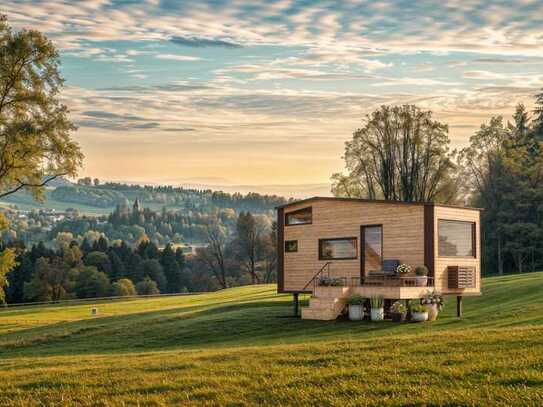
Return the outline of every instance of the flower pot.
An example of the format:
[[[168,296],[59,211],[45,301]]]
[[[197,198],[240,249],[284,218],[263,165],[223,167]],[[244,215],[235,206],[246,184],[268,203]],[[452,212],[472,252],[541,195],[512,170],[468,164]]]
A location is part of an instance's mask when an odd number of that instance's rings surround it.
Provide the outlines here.
[[[427,304],[428,310],[428,321],[435,321],[437,318],[439,312],[438,305],[436,304]]]
[[[349,319],[353,321],[355,321],[362,320],[364,317],[363,305],[349,305],[348,308]]]
[[[384,308],[372,308],[370,312],[372,322],[373,321],[382,321],[384,318]]]
[[[423,322],[427,320],[428,318],[428,312],[412,312],[411,315],[411,321],[418,322]]]
[[[420,287],[426,287],[428,282],[428,277],[426,276],[416,276],[415,279],[415,286]]]
[[[392,321],[397,322],[402,322],[406,320],[406,317],[407,313],[405,312],[401,313],[391,313]]]

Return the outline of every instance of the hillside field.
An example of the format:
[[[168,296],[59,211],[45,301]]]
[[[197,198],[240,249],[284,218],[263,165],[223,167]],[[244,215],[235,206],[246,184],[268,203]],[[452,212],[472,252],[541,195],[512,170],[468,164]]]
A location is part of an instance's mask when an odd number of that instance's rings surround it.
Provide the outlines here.
[[[112,302],[23,307],[0,310],[0,406],[65,405],[113,406],[122,405],[219,405],[238,406],[261,405],[313,405],[317,406],[400,405],[463,405],[543,406],[543,272],[521,275],[486,278],[483,282],[483,296],[464,300],[464,319],[456,319],[452,298],[437,322],[396,324],[391,322],[308,321],[281,317],[292,313],[291,296],[277,295],[273,285],[250,286],[197,295],[125,300]],[[89,310],[98,306],[99,316],[92,317]]]

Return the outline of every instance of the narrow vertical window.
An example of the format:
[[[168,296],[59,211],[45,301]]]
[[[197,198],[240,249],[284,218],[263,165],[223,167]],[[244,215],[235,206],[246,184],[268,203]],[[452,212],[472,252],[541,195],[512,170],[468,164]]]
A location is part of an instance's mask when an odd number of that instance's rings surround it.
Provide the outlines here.
[[[364,232],[364,254],[365,270],[368,271],[376,270],[381,271],[383,260],[383,244],[382,225],[377,225],[375,226],[366,226],[363,228]]]

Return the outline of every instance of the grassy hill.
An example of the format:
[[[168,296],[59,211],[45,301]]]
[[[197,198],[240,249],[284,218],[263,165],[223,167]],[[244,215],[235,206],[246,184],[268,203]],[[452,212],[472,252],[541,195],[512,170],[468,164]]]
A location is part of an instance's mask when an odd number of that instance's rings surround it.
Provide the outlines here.
[[[483,284],[484,296],[465,300],[465,316],[461,321],[454,317],[454,303],[448,303],[438,322],[422,324],[406,324],[335,321],[327,322],[280,318],[291,312],[291,297],[276,295],[274,286],[252,286],[193,296],[127,300],[93,304],[85,303],[0,310],[0,405],[76,404],[89,405],[285,405],[472,405],[543,405],[543,272],[523,275],[487,278]],[[100,316],[90,317],[90,307],[98,306]]]

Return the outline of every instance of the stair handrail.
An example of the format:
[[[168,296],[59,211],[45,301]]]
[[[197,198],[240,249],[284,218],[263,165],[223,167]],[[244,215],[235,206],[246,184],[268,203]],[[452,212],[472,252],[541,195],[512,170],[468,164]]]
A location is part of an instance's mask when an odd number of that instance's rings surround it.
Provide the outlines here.
[[[332,262],[326,262],[321,268],[307,283],[303,288],[302,291],[306,291],[304,290],[313,282],[314,282],[316,278],[320,276],[321,272],[322,273],[326,268],[328,272],[328,277],[330,273],[330,266]]]

